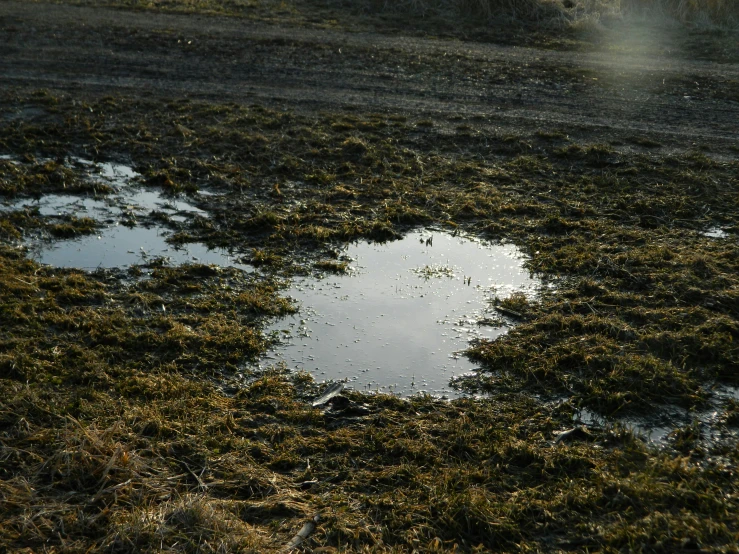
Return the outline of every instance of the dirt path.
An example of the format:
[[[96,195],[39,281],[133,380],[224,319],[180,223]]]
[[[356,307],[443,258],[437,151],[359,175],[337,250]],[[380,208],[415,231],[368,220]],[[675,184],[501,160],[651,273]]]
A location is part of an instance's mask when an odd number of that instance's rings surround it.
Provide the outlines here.
[[[739,114],[739,65],[680,60],[670,56],[654,37],[614,37],[599,52],[572,53],[454,41],[394,37],[376,34],[279,27],[256,24],[237,19],[4,2],[0,4],[0,86],[48,87],[91,92],[121,92],[168,97],[184,95],[285,106],[299,110],[359,108],[371,111],[389,110],[431,119],[443,126],[448,119],[476,118],[479,125],[511,133],[561,127],[594,142],[621,137],[648,136],[667,146],[689,148],[706,144],[717,152],[736,143]],[[618,41],[628,44],[631,52],[625,54]]]

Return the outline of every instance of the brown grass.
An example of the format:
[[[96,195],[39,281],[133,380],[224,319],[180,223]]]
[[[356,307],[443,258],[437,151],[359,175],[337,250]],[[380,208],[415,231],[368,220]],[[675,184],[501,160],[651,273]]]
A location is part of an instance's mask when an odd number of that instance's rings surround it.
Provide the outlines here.
[[[401,2],[366,0],[375,9],[379,6],[382,10],[408,12],[423,16],[431,15],[460,16],[491,21],[498,20],[512,20],[520,22],[533,22],[547,26],[563,27],[586,18],[599,18],[604,15],[623,17],[634,15],[662,18],[673,18],[683,22],[707,21],[732,25],[737,23],[735,18],[739,17],[739,3],[731,0],[408,0]]]
[[[507,23],[559,30],[584,22],[596,22],[602,19],[619,19],[633,16],[651,23],[669,21],[703,25],[708,24],[731,28],[739,25],[739,3],[734,0],[258,0],[56,0],[77,5],[109,6],[129,9],[236,16],[272,22],[278,21],[301,24],[315,24],[317,14],[321,13],[322,25],[332,26],[344,18],[338,13],[345,9],[352,14],[351,20],[363,19],[360,15],[372,14],[401,16],[403,25],[418,23],[418,19],[427,20],[435,19],[437,23],[461,23],[465,20],[477,23]],[[47,0],[32,0],[40,3]],[[455,31],[450,27],[447,32]]]
[[[702,402],[713,383],[735,384],[739,357],[738,162],[715,160],[702,153],[620,153],[613,145],[572,142],[573,130],[509,136],[440,133],[440,120],[428,127],[397,116],[356,112],[304,115],[258,107],[134,98],[78,98],[18,92],[18,98],[3,97],[8,106],[53,106],[56,111],[32,123],[0,123],[2,146],[25,162],[0,164],[7,197],[49,193],[59,185],[36,160],[80,151],[94,143],[102,159],[129,159],[149,173],[191,187],[215,187],[223,194],[209,197],[210,226],[195,218],[178,233],[181,239],[240,246],[243,255],[262,265],[254,275],[203,266],[153,267],[149,277],[39,267],[11,245],[0,246],[0,552],[278,552],[315,513],[324,517],[307,546],[324,552],[563,551],[737,552],[739,497],[737,440],[706,444],[707,433],[734,433],[738,408],[728,403],[712,428],[683,424],[663,450],[653,449],[620,427],[598,427],[558,440],[573,424],[576,405],[604,414],[646,412],[665,400],[687,408]],[[346,393],[329,407],[314,408],[309,400],[320,392],[308,376],[272,370],[247,381],[226,380],[267,347],[261,323],[292,308],[279,294],[279,269],[341,271],[340,245],[361,237],[392,238],[413,224],[447,225],[483,236],[513,240],[531,254],[530,269],[559,280],[559,287],[532,301],[516,296],[497,304],[520,324],[499,341],[480,343],[473,353],[485,366],[474,386],[489,392],[488,399],[441,402]],[[0,213],[8,243],[47,224],[38,211]],[[184,137],[172,123],[190,128],[198,143],[183,147]],[[702,233],[718,224],[731,238],[716,240]],[[540,403],[531,393],[570,398],[564,402]]]

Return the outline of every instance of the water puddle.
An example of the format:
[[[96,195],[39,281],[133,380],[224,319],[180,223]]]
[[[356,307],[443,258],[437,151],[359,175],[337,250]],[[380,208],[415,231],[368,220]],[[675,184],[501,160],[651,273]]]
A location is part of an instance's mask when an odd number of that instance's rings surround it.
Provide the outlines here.
[[[617,421],[649,442],[660,444],[665,443],[669,434],[677,427],[676,422],[685,420],[685,411],[672,407],[668,407],[658,416],[651,419],[636,417],[617,418],[613,419],[604,417],[586,408],[580,409],[575,416],[575,423],[582,424],[586,426],[605,427]]]
[[[39,215],[50,218],[71,216],[92,218],[105,226],[97,233],[79,238],[53,241],[34,239],[28,240],[29,257],[41,263],[59,267],[70,267],[89,269],[121,267],[161,260],[171,264],[192,263],[212,264],[252,271],[253,267],[235,262],[225,249],[211,250],[201,244],[188,244],[176,247],[166,242],[169,232],[160,226],[152,224],[152,211],[172,222],[185,222],[194,216],[208,217],[207,212],[182,199],[166,197],[156,190],[140,188],[134,184],[140,175],[128,165],[109,162],[97,163],[81,158],[71,158],[69,163],[84,172],[86,178],[102,180],[114,187],[115,194],[103,196],[82,196],[63,194],[46,195],[37,200],[23,199],[0,203],[0,212],[23,209],[38,210]],[[3,155],[0,159],[14,160],[11,156]]]
[[[59,267],[71,267],[90,270],[118,268],[160,260],[172,265],[187,263],[213,264],[223,267],[234,267],[250,272],[253,267],[235,262],[226,250],[212,250],[201,244],[193,243],[175,247],[165,242],[168,234],[155,227],[127,227],[120,224],[105,228],[97,234],[77,239],[35,244],[29,247],[29,257],[43,264]]]
[[[97,174],[101,177],[107,180],[122,183],[129,181],[140,175],[131,167],[127,165],[113,162],[104,162],[98,163],[82,158],[72,156],[71,160],[73,164],[87,169],[92,173]]]
[[[702,431],[703,439],[712,442],[722,437],[727,431],[720,428],[720,419],[725,403],[730,400],[739,401],[739,387],[721,385],[717,385],[710,390],[711,397],[706,408],[698,411],[691,411],[674,406],[661,406],[656,415],[645,417],[635,415],[613,419],[605,417],[585,408],[580,409],[575,415],[575,423],[598,427],[605,427],[617,421],[647,441],[660,446],[667,444],[672,433],[683,427],[694,424],[698,424]]]
[[[725,230],[719,227],[712,227],[702,233],[705,237],[720,239],[727,238],[728,234]]]
[[[490,244],[439,232],[412,232],[401,240],[383,244],[360,242],[349,247],[345,255],[354,260],[349,275],[297,280],[287,294],[300,303],[298,316],[276,322],[269,330],[281,339],[281,345],[265,360],[265,364],[283,361],[291,368],[307,370],[318,380],[346,380],[349,386],[359,390],[390,392],[405,396],[420,392],[449,397],[460,396],[450,385],[450,380],[475,369],[475,365],[462,354],[471,340],[483,338],[492,339],[506,332],[509,327],[478,324],[498,318],[489,305],[493,297],[504,298],[515,292],[533,293],[542,285],[522,267],[524,261],[515,246]]]

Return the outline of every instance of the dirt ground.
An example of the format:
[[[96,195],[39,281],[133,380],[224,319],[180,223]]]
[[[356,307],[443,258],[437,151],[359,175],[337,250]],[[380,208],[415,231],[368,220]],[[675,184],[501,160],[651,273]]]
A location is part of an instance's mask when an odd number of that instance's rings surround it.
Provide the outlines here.
[[[357,13],[333,3],[222,2],[231,16],[202,12],[214,2],[159,2],[153,10],[124,2],[0,2],[0,416],[0,552],[278,552],[317,515],[315,530],[298,549],[307,552],[735,552],[739,539],[739,399],[726,394],[739,384],[739,57],[735,36],[727,31],[613,23],[574,32],[483,29]],[[235,378],[270,345],[263,325],[296,309],[281,295],[292,276],[346,271],[343,248],[354,239],[392,240],[423,226],[514,244],[527,255],[527,268],[557,285],[533,298],[514,296],[496,307],[516,328],[496,341],[479,341],[468,353],[482,369],[457,385],[472,396],[448,402],[423,395],[408,399],[346,391],[322,406],[311,405],[325,386],[279,367]],[[90,236],[104,224],[87,217],[42,214],[30,201],[52,194],[107,197],[112,189],[76,160],[125,163],[140,173],[135,185],[189,201],[208,215],[173,219],[159,211],[121,218],[122,226],[161,226],[172,233],[172,244],[200,243],[229,249],[255,273],[195,264],[173,267],[156,260],[129,268],[89,271],[42,266],[28,258],[27,241]],[[629,426],[633,422],[669,430],[658,444]],[[7,209],[18,198],[30,205]]]
[[[566,52],[444,39],[428,39],[375,33],[267,25],[240,19],[89,8],[21,2],[3,2],[0,8],[3,54],[1,62],[3,86],[51,87],[64,90],[197,98],[256,103],[302,111],[355,108],[365,111],[391,111],[409,116],[428,117],[443,124],[455,116],[482,118],[481,129],[518,133],[533,129],[566,127],[568,132],[591,143],[643,134],[671,148],[687,149],[706,144],[720,153],[736,143],[736,122],[739,115],[739,70],[736,64],[685,59],[685,40],[673,31],[606,29],[598,44],[588,52]]]

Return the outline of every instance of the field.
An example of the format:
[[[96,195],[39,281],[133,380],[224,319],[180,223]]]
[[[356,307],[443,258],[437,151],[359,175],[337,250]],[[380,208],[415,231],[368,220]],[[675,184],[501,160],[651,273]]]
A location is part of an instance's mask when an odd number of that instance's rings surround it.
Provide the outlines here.
[[[130,1],[80,2],[2,2],[0,10],[0,174],[0,552],[279,552],[316,515],[315,529],[296,552],[736,552],[739,541],[739,372],[739,72],[734,2],[412,2]],[[482,369],[456,383],[468,396],[450,401],[423,395],[407,398],[345,390],[327,404],[312,406],[327,385],[278,364],[264,371],[251,366],[271,345],[267,324],[297,309],[284,295],[292,278],[348,271],[343,248],[355,240],[391,241],[422,227],[515,244],[527,255],[527,268],[554,285],[533,298],[515,294],[498,307],[517,326],[500,339],[475,343],[467,353]],[[56,194],[106,199],[115,191],[76,159],[127,164],[138,173],[136,186],[197,205],[204,215],[125,211],[117,226],[158,226],[170,233],[170,243],[228,248],[255,272],[196,263],[174,266],[155,258],[130,267],[89,270],[44,266],[33,260],[27,245],[100,234],[108,223],[90,216],[47,214],[32,202]],[[666,429],[660,440],[650,440],[648,430]]]

